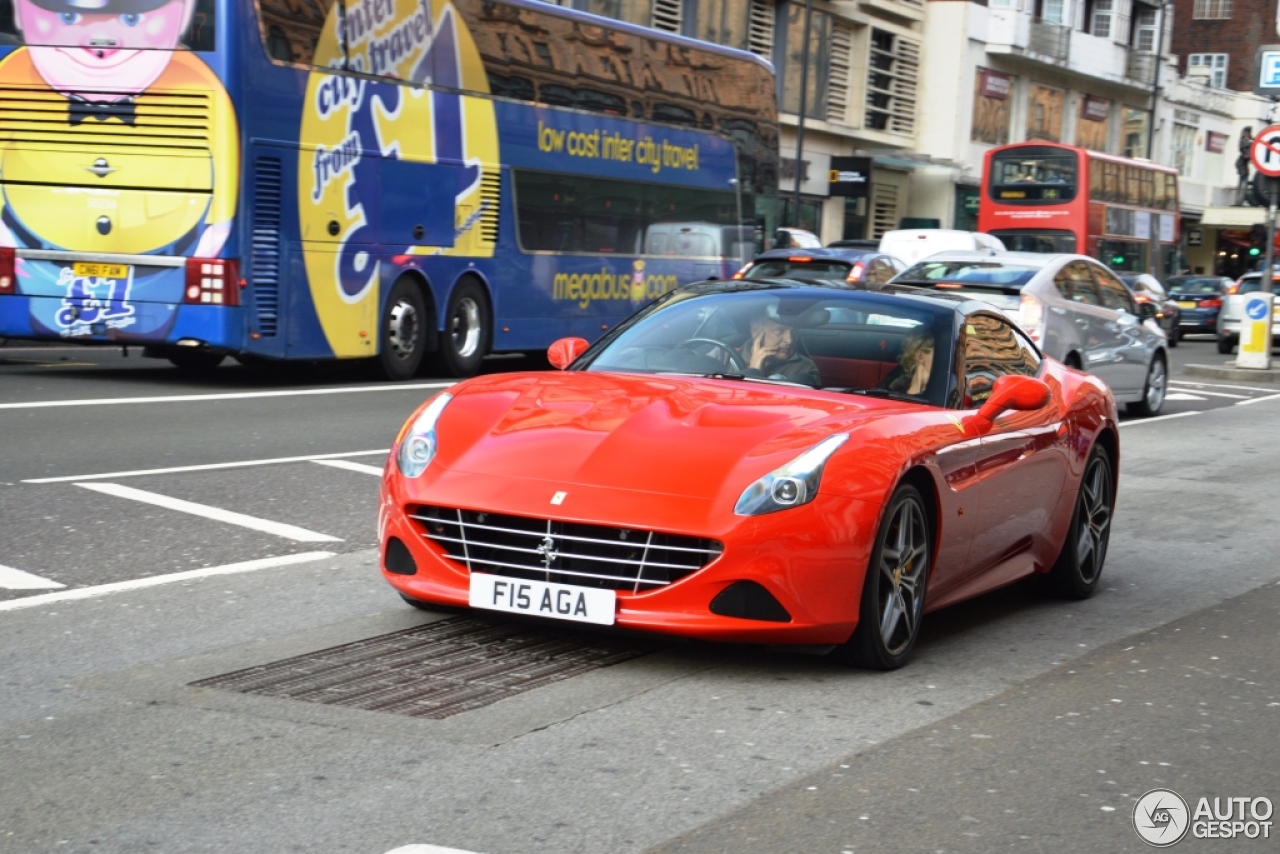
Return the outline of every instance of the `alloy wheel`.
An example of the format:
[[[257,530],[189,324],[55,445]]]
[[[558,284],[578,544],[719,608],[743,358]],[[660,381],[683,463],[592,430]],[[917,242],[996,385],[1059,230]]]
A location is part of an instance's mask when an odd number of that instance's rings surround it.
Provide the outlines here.
[[[914,500],[906,500],[899,506],[887,531],[880,559],[879,614],[880,635],[886,651],[891,655],[899,654],[913,643],[922,611],[925,574],[929,563],[928,529],[921,506]]]
[[[414,355],[417,345],[421,320],[415,306],[406,299],[396,302],[390,309],[387,326],[387,345],[393,355],[400,360],[410,360]]]
[[[1164,362],[1159,358],[1155,358],[1152,363],[1149,372],[1146,393],[1146,400],[1147,408],[1153,413],[1159,410],[1163,402],[1166,392],[1167,378]]]
[[[1094,457],[1082,480],[1079,494],[1078,523],[1076,551],[1080,580],[1086,584],[1092,583],[1100,573],[1106,554],[1112,515],[1110,501],[1112,490],[1110,469],[1107,460],[1102,457]]]
[[[459,300],[449,320],[448,332],[453,350],[456,355],[463,358],[469,358],[475,354],[480,345],[482,331],[480,306],[474,298],[466,296]]]

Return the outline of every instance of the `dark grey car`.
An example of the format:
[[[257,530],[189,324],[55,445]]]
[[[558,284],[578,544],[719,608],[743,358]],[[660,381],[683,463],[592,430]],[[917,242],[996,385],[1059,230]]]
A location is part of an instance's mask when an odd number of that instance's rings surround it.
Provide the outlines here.
[[[893,279],[889,287],[924,287],[964,293],[996,305],[1019,324],[1047,355],[1097,376],[1109,385],[1117,402],[1124,402],[1132,414],[1147,416],[1159,413],[1167,390],[1168,362],[1166,337],[1154,320],[1154,308],[1139,305],[1124,284],[1100,262],[1082,255],[1011,252],[995,255],[984,252],[940,252],[921,261]]]

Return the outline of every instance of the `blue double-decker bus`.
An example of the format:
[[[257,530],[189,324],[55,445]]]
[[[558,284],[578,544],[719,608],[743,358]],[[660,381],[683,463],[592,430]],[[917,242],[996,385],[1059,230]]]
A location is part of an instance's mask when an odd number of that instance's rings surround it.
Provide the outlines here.
[[[190,370],[216,367],[228,354],[246,363],[268,360],[369,359],[388,379],[406,379],[427,365],[457,377],[474,373],[487,352],[537,351],[563,335],[595,338],[643,302],[688,280],[732,274],[772,229],[777,155],[775,82],[768,62],[744,53],[528,0],[0,0],[0,338],[75,341],[86,345],[135,346]]]

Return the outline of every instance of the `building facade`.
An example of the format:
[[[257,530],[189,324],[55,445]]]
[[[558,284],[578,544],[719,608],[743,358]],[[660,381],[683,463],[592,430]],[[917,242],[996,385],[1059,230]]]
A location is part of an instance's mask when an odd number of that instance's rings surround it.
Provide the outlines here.
[[[548,0],[577,9],[757,53],[773,62],[778,76],[780,121],[779,203],[775,218],[764,226],[794,225],[816,232],[824,240],[876,237],[900,224],[909,213],[911,173],[922,162],[917,152],[925,0],[856,0],[804,2],[794,0]],[[870,180],[832,195],[832,158],[858,157],[857,162],[834,161],[847,174],[858,172]]]

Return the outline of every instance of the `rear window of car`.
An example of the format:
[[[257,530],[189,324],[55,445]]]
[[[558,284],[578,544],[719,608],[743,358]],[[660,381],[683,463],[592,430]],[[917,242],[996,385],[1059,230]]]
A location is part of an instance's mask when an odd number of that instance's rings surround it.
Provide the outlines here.
[[[847,262],[823,259],[812,260],[766,259],[755,263],[743,277],[747,279],[782,278],[813,280],[818,279],[843,279],[849,274],[852,264]]]
[[[893,283],[942,288],[989,289],[1004,292],[1017,292],[1042,268],[1035,266],[993,261],[922,261],[911,267],[894,279]]]
[[[1183,293],[1192,293],[1211,294],[1218,293],[1221,288],[1221,278],[1212,278],[1182,279],[1173,278],[1167,281],[1168,290]]]

